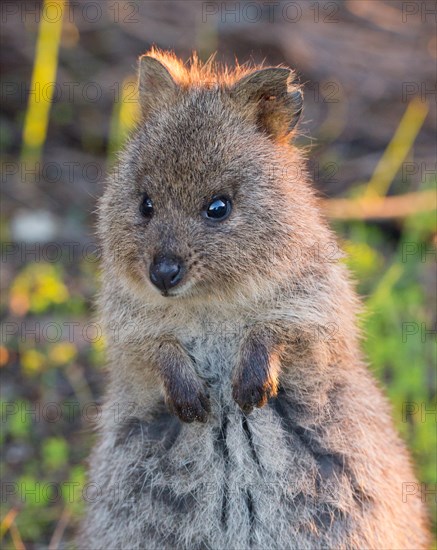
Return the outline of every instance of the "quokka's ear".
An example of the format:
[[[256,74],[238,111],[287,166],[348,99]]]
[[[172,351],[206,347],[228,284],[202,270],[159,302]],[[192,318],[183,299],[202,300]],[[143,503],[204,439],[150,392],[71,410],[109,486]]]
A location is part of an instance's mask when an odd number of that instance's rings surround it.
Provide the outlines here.
[[[287,136],[296,125],[302,112],[303,100],[303,95],[295,79],[295,74],[288,68],[266,68],[254,72],[244,77],[233,85],[230,91],[231,98],[237,103],[243,115],[256,124],[260,130],[265,131],[274,139],[281,140]]]
[[[178,86],[173,79],[166,67],[160,62],[154,58],[143,54],[139,59],[139,81],[138,85],[139,91],[139,100],[142,114],[145,119],[153,109],[158,109],[173,101],[178,91]]]

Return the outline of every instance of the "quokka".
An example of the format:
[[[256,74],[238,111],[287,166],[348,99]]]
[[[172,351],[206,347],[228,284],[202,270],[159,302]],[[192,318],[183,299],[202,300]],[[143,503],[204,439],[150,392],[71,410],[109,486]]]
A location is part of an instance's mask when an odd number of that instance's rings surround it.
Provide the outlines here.
[[[203,64],[194,56],[186,66],[171,53],[152,50],[139,61],[139,98],[142,119],[120,158],[99,206],[98,230],[103,247],[102,288],[98,301],[107,339],[109,380],[100,438],[91,458],[90,480],[97,489],[82,526],[80,548],[209,549],[423,549],[429,545],[426,513],[419,494],[405,496],[404,485],[416,481],[406,449],[394,429],[387,403],[361,356],[355,317],[360,307],[340,255],[329,252],[336,240],[323,218],[305,168],[305,159],[292,142],[302,108],[303,95],[292,70],[285,67],[220,68],[213,61]]]

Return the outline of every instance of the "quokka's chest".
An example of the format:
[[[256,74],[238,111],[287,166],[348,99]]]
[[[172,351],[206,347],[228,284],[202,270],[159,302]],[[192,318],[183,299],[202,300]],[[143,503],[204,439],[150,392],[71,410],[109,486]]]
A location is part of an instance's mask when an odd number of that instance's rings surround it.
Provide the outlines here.
[[[199,325],[195,331],[188,333],[182,332],[179,337],[180,343],[193,359],[195,369],[198,375],[207,381],[210,385],[214,386],[218,384],[223,387],[226,381],[230,379],[238,358],[238,354],[243,334],[243,328],[241,323],[237,321],[226,321],[217,319],[216,321],[209,322]]]
[[[212,387],[218,385],[222,386],[229,381],[236,364],[240,347],[249,323],[245,316],[227,316],[211,312],[179,318],[168,324],[164,330],[176,338],[192,359],[196,373]]]

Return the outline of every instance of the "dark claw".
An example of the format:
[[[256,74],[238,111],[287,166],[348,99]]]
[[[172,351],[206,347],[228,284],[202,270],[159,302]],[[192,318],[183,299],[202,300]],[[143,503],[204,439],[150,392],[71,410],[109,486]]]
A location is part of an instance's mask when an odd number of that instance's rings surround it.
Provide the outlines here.
[[[186,395],[177,397],[172,399],[168,397],[167,402],[170,410],[180,418],[183,422],[190,423],[194,421],[205,423],[207,420],[210,409],[210,404],[206,393],[201,391],[197,393],[193,391],[192,397]],[[179,400],[178,397],[182,397],[184,398]]]
[[[241,380],[233,386],[233,397],[245,414],[250,414],[253,410],[254,407],[261,408],[266,404],[269,398],[274,396],[277,393],[271,383],[267,382],[261,385],[257,381],[253,382],[245,382]]]
[[[248,404],[243,404],[245,405],[240,405],[240,406],[245,414],[250,414],[253,410],[253,406]]]

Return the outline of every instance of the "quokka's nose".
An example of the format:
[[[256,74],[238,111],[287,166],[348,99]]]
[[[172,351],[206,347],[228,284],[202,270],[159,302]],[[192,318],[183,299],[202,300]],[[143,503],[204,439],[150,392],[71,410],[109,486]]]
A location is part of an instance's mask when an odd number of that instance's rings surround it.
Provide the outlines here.
[[[165,292],[179,284],[183,277],[184,273],[183,263],[182,260],[176,257],[160,256],[155,258],[150,267],[149,273],[151,282],[159,289],[164,292]]]

